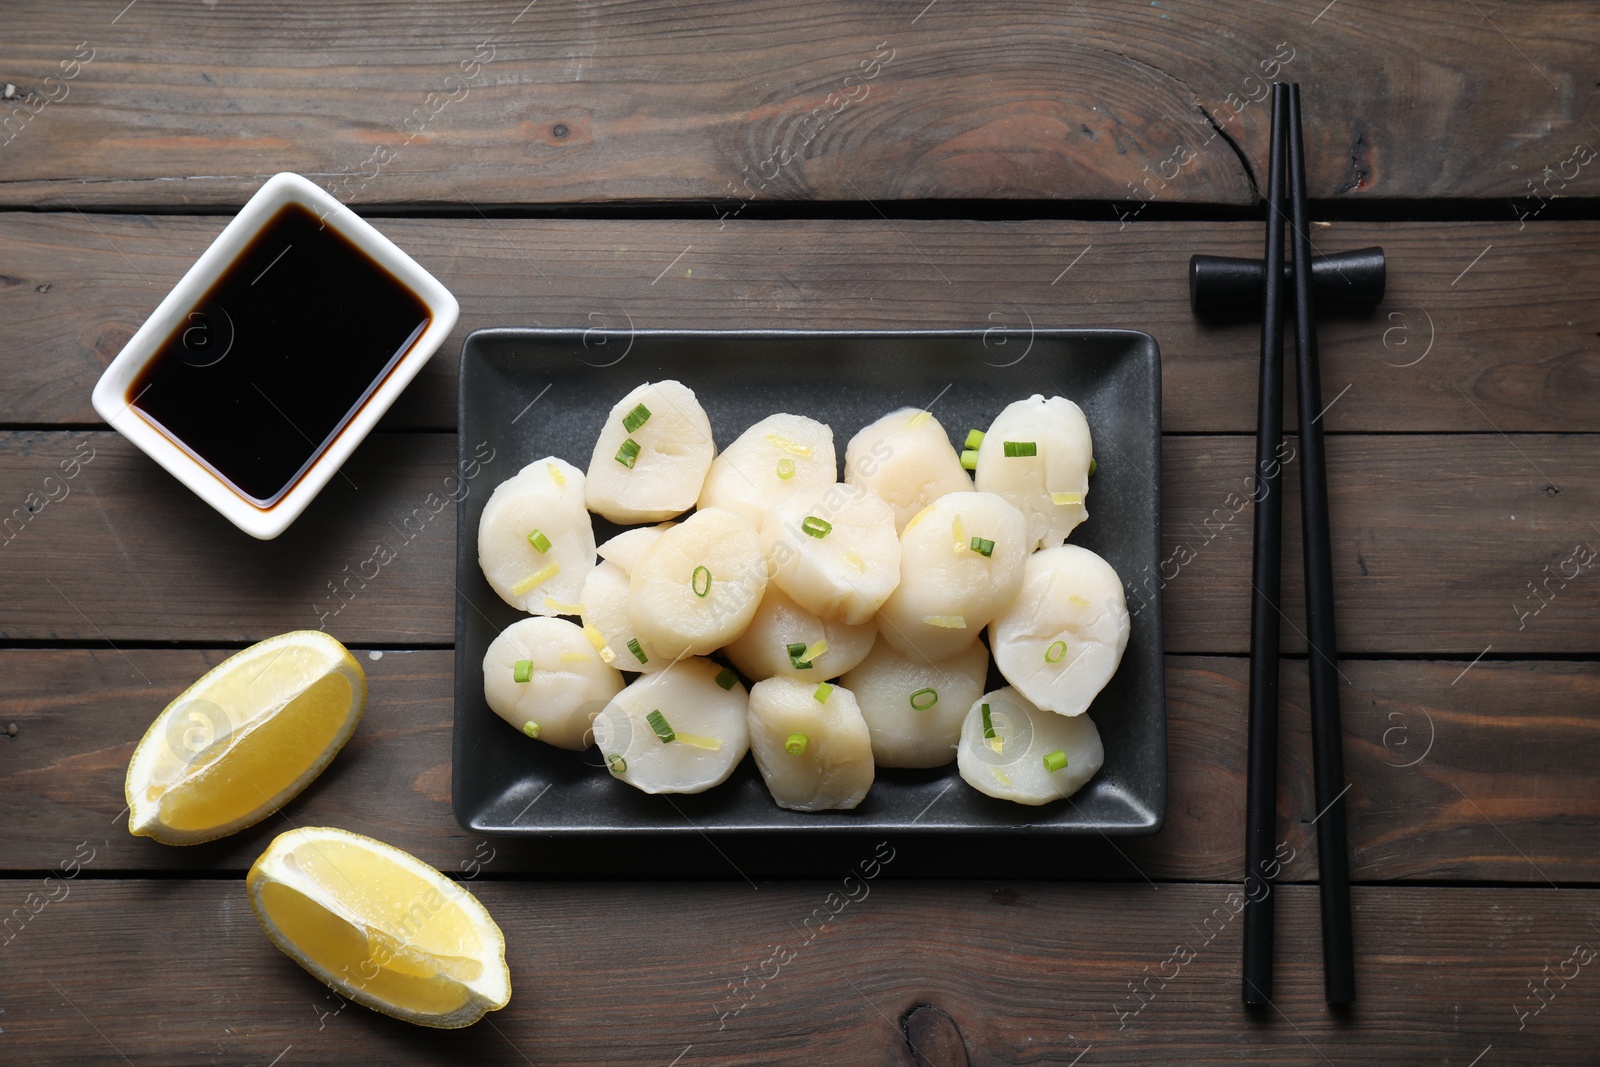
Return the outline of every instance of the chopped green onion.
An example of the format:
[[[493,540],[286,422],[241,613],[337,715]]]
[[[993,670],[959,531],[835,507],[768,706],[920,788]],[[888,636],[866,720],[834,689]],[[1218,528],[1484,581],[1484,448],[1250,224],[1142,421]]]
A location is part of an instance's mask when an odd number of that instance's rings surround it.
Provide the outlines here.
[[[1061,640],[1057,640],[1049,646],[1045,654],[1045,660],[1049,663],[1058,663],[1063,659],[1066,653],[1067,649],[1066,643]]]
[[[648,660],[647,656],[637,638],[630,638],[627,644],[628,649],[641,664],[646,664]]]
[[[711,572],[704,565],[696,567],[692,574],[691,581],[691,588],[697,597],[703,598],[708,595],[712,582]]]
[[[1097,473],[1098,467],[1097,459],[1091,458],[1091,462],[1089,468],[1089,475],[1093,476]]]
[[[782,458],[777,462],[776,469],[777,477],[782,480],[788,480],[792,478],[796,471],[796,466],[793,460],[788,458]]]
[[[623,421],[626,431],[630,434],[634,433],[648,421],[651,416],[649,409],[641,403],[625,416]]]
[[[541,728],[539,724],[530,720],[524,724],[523,731],[529,738],[537,739],[540,736]]]
[[[513,677],[515,682],[520,683],[530,682],[533,665],[531,660],[519,660],[514,664]]]
[[[958,554],[969,549],[969,544],[961,518],[958,514],[952,521],[952,538],[954,551]]]
[[[825,537],[832,531],[832,524],[826,520],[813,516],[806,516],[801,525],[802,531],[810,536],[820,539]]]
[[[719,739],[697,735],[682,733],[677,733],[676,738],[679,743],[704,750],[716,752],[721,750],[723,744]]]
[[[1051,492],[1052,503],[1059,506],[1082,504],[1082,494],[1063,492]]]
[[[663,715],[659,710],[652,710],[645,718],[660,741],[665,744],[674,741],[676,736],[672,728]]]
[[[632,469],[641,451],[639,444],[631,438],[627,438],[614,458],[625,467]]]
[[[611,754],[606,757],[609,769],[615,775],[620,775],[626,772],[627,768],[627,763],[625,758],[619,754]]]
[[[1003,444],[1004,456],[1008,458],[1033,457],[1037,455],[1037,446],[1035,441],[1005,441]]]
[[[1047,771],[1054,772],[1066,768],[1069,760],[1062,749],[1043,755],[1043,764]]]
[[[787,737],[784,748],[787,753],[794,756],[802,755],[808,747],[809,739],[805,733],[792,733]]]
[[[971,540],[970,545],[971,550],[980,554],[986,557],[992,557],[992,553],[994,548],[994,541],[974,536]]]
[[[924,622],[929,625],[943,628],[960,629],[966,629],[965,616],[957,615],[929,615],[924,617]]]
[[[721,672],[717,675],[715,680],[717,685],[725,691],[730,691],[737,682],[737,676],[730,668],[723,668]]]
[[[995,778],[1002,784],[1008,787],[1012,785],[1012,781],[998,768],[992,768]]]
[[[911,694],[909,701],[911,706],[917,710],[927,710],[937,703],[938,697],[935,689],[926,687]],[[925,698],[920,703],[918,698]]]
[[[554,462],[546,462],[548,472],[553,482],[558,486],[566,486],[567,480],[557,464]]]
[[[982,431],[975,429],[968,430],[963,446],[967,449],[975,450],[979,448],[986,434]]]
[[[549,551],[552,546],[552,544],[547,536],[539,530],[535,529],[527,535],[527,539],[534,549],[541,553],[545,553]]]
[[[1004,752],[1004,739],[998,736],[993,724],[989,705],[984,703],[981,707],[982,713],[982,722],[984,737],[988,744],[995,753],[1000,754]]]
[[[977,450],[967,449],[960,452],[960,464],[963,469],[969,471],[975,471],[978,460],[978,454]]]
[[[560,614],[582,616],[585,612],[584,606],[580,603],[567,603],[547,596],[543,599],[545,607]]]
[[[805,658],[806,646],[803,642],[786,644],[786,649],[794,669],[809,669],[813,666],[811,662]]]
[[[819,685],[814,692],[814,699],[821,703],[826,703],[833,689],[832,685],[824,682]]]
[[[813,661],[828,651],[828,644],[825,638],[821,638],[816,642],[806,647],[802,656],[802,659],[809,663]]]

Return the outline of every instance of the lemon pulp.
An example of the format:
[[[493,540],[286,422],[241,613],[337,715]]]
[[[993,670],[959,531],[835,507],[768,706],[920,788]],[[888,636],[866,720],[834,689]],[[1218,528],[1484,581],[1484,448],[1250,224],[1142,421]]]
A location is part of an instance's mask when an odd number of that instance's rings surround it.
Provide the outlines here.
[[[322,771],[353,732],[363,712],[367,689],[361,666],[337,640],[317,631],[297,631],[254,644],[211,670],[164,709],[140,741],[129,764],[126,784],[130,832],[171,844],[197,843],[219,837],[260,820],[291,798]]]
[[[246,882],[258,920],[273,943],[318,978],[356,1002],[417,1024],[445,1027],[469,1026],[486,1012],[504,1006],[510,993],[502,933],[479,901],[437,871],[404,852],[360,835],[330,828],[303,828],[280,835],[252,867]]]

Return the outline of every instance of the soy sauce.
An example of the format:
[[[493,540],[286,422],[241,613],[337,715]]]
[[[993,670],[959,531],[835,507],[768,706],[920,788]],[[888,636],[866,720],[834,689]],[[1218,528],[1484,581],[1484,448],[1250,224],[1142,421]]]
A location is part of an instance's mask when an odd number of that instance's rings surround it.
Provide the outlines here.
[[[291,203],[278,211],[172,332],[128,389],[129,404],[257,507],[268,508],[288,491],[350,420],[430,322],[425,304],[381,265],[305,207]]]

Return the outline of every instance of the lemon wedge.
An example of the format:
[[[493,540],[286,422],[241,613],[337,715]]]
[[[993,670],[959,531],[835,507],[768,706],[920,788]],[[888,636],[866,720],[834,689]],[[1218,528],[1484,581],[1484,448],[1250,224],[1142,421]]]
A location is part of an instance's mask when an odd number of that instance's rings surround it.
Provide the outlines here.
[[[465,1027],[509,1003],[510,983],[501,930],[476,898],[435,869],[403,851],[367,837],[339,829],[308,827],[281,833],[251,867],[246,884],[254,914],[270,940],[305,969],[346,998],[408,1022],[439,1028]]]
[[[198,843],[221,837],[259,821],[296,795],[326,767],[359,724],[368,692],[363,669],[339,641],[319,631],[296,631],[262,641],[224,660],[172,701],[152,723],[131,758],[125,784],[130,833],[173,845]]]

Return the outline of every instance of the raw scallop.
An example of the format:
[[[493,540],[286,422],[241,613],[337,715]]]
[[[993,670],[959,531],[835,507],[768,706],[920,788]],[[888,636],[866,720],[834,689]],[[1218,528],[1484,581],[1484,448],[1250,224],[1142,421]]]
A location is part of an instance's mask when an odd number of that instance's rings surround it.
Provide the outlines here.
[[[753,617],[767,584],[767,566],[757,534],[739,515],[724,508],[704,508],[665,532],[640,555],[630,576],[629,608],[636,632],[668,658],[708,654],[740,635]]]
[[[1074,528],[1089,516],[1084,503],[1089,489],[1089,471],[1093,455],[1091,432],[1081,409],[1069,399],[1038,395],[1008,405],[992,423],[977,451],[976,488],[981,491],[998,493],[1019,508],[1028,519],[1029,548],[1062,545]]]
[[[1015,507],[994,493],[965,492],[946,495],[918,514],[902,533],[900,584],[881,608],[878,619],[882,636],[899,651],[922,662],[938,663],[973,646],[983,627],[1014,600],[1022,585],[1027,549],[1025,518]]]
[[[512,624],[489,645],[483,663],[485,699],[494,712],[525,735],[564,749],[580,750],[588,746],[591,722],[599,711],[623,688],[621,673],[606,664],[579,626],[559,618],[528,618]],[[527,682],[516,682],[518,662],[527,662]]]
[[[984,694],[971,708],[962,726],[957,758],[959,773],[966,782],[987,795],[1029,805],[1040,805],[1076,793],[1104,764],[1104,749],[1097,729],[1089,716],[1066,717],[1036,708],[1011,687]],[[986,738],[983,723],[983,706],[989,707],[993,738]]]
[[[837,462],[832,430],[827,425],[805,416],[782,413],[767,417],[746,430],[713,462],[698,501],[701,508],[720,507],[735,511],[758,529],[767,510],[797,490],[815,490],[833,484],[837,475]]]
[[[989,662],[988,650],[979,642],[960,654],[932,665],[914,661],[880,638],[864,661],[839,679],[853,693],[870,732],[874,760],[878,766],[921,768],[943,766],[954,759],[961,726],[971,705],[983,690]]]
[[[845,481],[874,493],[894,508],[897,533],[902,530],[916,513],[945,494],[972,490],[973,484],[940,422],[927,411],[908,407],[894,411],[857,432],[846,448]]]
[[[815,682],[832,679],[857,666],[872,649],[877,630],[871,621],[853,626],[837,620],[824,620],[800,606],[773,582],[769,582],[763,599],[746,631],[723,649],[732,663],[747,677],[757,681],[781,675]],[[806,657],[807,649],[815,654]]]
[[[546,457],[524,467],[518,474],[497,486],[484,508],[478,530],[478,559],[489,584],[506,602],[528,613],[554,615],[566,613],[565,605],[577,600],[587,574],[594,566],[596,549],[592,521],[584,503],[584,473],[557,457]]]
[[[620,525],[669,519],[694,507],[716,453],[709,420],[692,390],[673,379],[638,386],[613,407],[599,433],[589,466],[585,496],[589,509]]]
[[[729,671],[708,660],[690,657],[673,665],[671,669],[639,678],[615,696],[594,721],[594,740],[612,775],[647,793],[692,793],[704,791],[726,780],[748,750],[747,713],[748,693]]]
[[[1043,550],[1028,557],[1021,591],[1013,603],[992,622],[990,632],[990,648],[1003,677],[1040,708],[1069,716],[1081,715],[1115,673],[1130,637],[1130,620],[1122,584],[1112,566],[1093,552],[1078,546],[1068,545]]]
[[[800,605],[823,619],[838,619],[854,626],[869,620],[899,583],[900,551],[892,509],[876,496],[857,487],[836,483],[824,488],[798,491],[767,512],[761,527],[761,543],[771,565],[772,579]]]
[[[812,684],[787,678],[772,678],[756,683],[750,691],[749,710],[750,747],[769,790],[779,807],[802,811],[855,808],[865,797],[875,778],[869,731],[853,695],[845,687]]]

